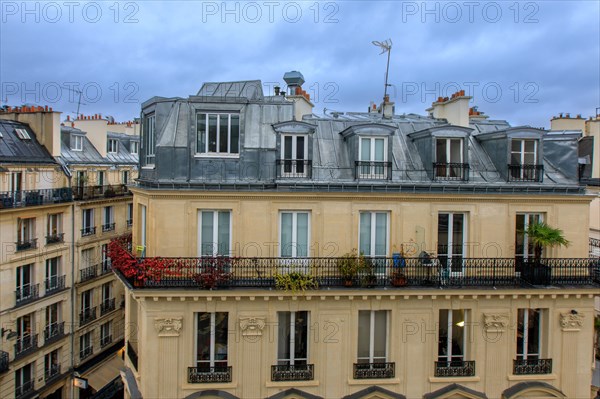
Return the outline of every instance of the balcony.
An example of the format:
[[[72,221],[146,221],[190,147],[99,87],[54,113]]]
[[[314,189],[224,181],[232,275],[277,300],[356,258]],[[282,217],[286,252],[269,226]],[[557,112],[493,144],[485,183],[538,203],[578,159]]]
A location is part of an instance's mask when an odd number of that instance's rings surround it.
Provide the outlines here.
[[[121,197],[131,195],[131,193],[125,184],[118,184],[114,185],[92,186],[78,186],[73,188],[73,196],[75,200],[80,201],[84,201],[102,199],[108,198]]]
[[[5,372],[9,370],[9,353],[4,351],[0,351],[0,374]]]
[[[508,164],[508,182],[542,182],[544,169],[543,165],[537,165],[527,164],[523,165],[517,164]]]
[[[18,339],[17,340],[14,346],[15,350],[15,359],[20,358],[36,351],[38,347],[37,338],[38,340],[38,334],[34,334],[32,335],[25,335]]]
[[[64,233],[57,233],[55,234],[54,234],[46,236],[46,245],[49,245],[59,243],[63,243],[64,241]]]
[[[132,346],[130,341],[128,341],[127,344],[127,355],[135,369],[138,370],[138,356],[136,351],[134,347]]]
[[[44,283],[45,285],[45,295],[48,295],[62,290],[65,289],[66,274],[61,276],[50,276],[52,277],[46,279]]]
[[[434,180],[447,181],[467,181],[469,177],[469,163],[433,163],[433,172]]]
[[[0,209],[4,209],[19,208],[52,204],[71,202],[73,199],[72,190],[68,187],[64,187],[62,188],[46,189],[32,190],[16,191],[0,192]]]
[[[591,257],[600,258],[600,239],[595,239],[590,237],[589,240],[589,256]]]
[[[33,396],[34,392],[34,382],[35,381],[31,380],[23,383],[19,386],[15,386],[15,399],[25,399]]]
[[[464,377],[475,376],[475,361],[452,360],[454,361],[439,361],[435,362],[435,377]]]
[[[131,228],[133,224],[133,219],[127,219],[126,222],[126,226],[127,228]]]
[[[79,322],[80,327],[96,319],[97,318],[96,313],[96,307],[93,307],[85,309],[80,313]]]
[[[80,272],[80,282],[84,282],[95,278],[98,276],[98,265],[94,265],[81,269]]]
[[[391,180],[392,174],[392,162],[365,161],[355,161],[355,179],[376,180]]]
[[[58,341],[65,336],[64,329],[64,320],[63,322],[59,322],[51,324],[45,327],[44,332],[44,346]]]
[[[93,346],[89,346],[80,350],[80,360],[83,360],[89,357],[93,354]]]
[[[45,381],[46,384],[49,384],[59,376],[61,372],[61,365],[59,364],[53,364],[49,366],[51,367],[46,368],[44,373]]]
[[[81,229],[81,237],[85,237],[95,235],[96,233],[96,226],[88,226]]]
[[[387,363],[384,362],[380,363],[354,363],[353,379],[374,379],[395,378],[395,363],[391,362]]]
[[[107,299],[102,302],[100,306],[100,312],[101,316],[102,316],[114,310],[115,310],[115,299],[113,298],[111,299]]]
[[[271,370],[271,381],[310,381],[314,379],[314,364],[299,364],[297,365],[272,365]]]
[[[33,302],[39,298],[39,284],[30,284],[22,286],[15,291],[15,296],[16,306],[20,306],[29,303]]]
[[[276,162],[276,178],[279,179],[311,179],[312,175],[312,160],[279,159]]]
[[[552,374],[552,359],[515,359],[513,362],[513,375],[527,375],[548,374]]]
[[[115,223],[114,222],[112,223],[103,224],[102,226],[102,232],[110,232],[115,230]]]
[[[216,366],[214,367],[188,367],[188,383],[226,383],[232,381],[232,366]]]
[[[101,337],[100,342],[101,349],[102,348],[104,348],[112,343],[113,341],[112,335],[108,335],[108,336]]]
[[[348,278],[339,271],[338,263],[345,258],[246,258],[220,257],[180,258],[137,258],[139,268],[126,261],[121,269],[120,255],[112,260],[113,270],[133,288],[203,288],[207,289],[224,288],[277,288],[275,276],[293,271],[306,275],[320,288],[342,288],[346,287],[365,288],[403,287],[444,288],[485,287],[507,288],[580,287],[587,288],[600,286],[600,264],[597,258],[566,258],[542,259],[539,264],[524,265],[525,271],[521,271],[522,261],[512,258],[449,258],[443,255],[436,258],[366,258],[366,269]],[[403,277],[402,284],[398,284],[395,278],[399,274]],[[122,259],[134,259],[128,253]]]
[[[30,238],[25,240],[16,242],[16,251],[23,251],[37,248],[37,238]]]

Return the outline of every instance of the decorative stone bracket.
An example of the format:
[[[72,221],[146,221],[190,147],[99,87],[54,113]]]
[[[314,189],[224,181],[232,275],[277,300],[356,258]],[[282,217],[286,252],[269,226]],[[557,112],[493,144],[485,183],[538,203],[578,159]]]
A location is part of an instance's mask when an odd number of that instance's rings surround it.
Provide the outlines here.
[[[265,326],[265,317],[240,317],[239,320],[240,327],[242,332],[242,336],[262,336],[262,331]]]
[[[484,313],[484,328],[486,333],[495,333],[504,332],[508,325],[509,317],[508,313]]]
[[[583,324],[584,314],[562,313],[560,315],[560,324],[562,328],[562,331],[580,331]]]
[[[182,328],[182,318],[155,318],[155,322],[154,325],[159,337],[175,337],[179,336]]]

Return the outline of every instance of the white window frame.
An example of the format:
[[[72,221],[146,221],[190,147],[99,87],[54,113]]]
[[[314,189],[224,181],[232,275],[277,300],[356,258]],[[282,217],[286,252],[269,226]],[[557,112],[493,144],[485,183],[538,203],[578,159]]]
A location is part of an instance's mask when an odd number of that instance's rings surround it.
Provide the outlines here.
[[[534,254],[529,252],[529,237],[525,232],[528,228],[530,224],[530,218],[538,218],[539,222],[544,222],[544,214],[540,212],[517,212],[515,218],[520,217],[518,216],[523,216],[524,220],[524,226],[523,228],[524,232],[515,231],[516,234],[523,234],[523,253],[516,253],[516,256],[523,257],[523,260],[528,260],[534,256]],[[516,224],[516,218],[515,221]]]
[[[517,323],[517,337],[521,331],[523,337],[522,349],[517,346],[516,351],[516,357],[525,360],[529,358],[538,359],[542,359],[542,348],[543,342],[542,340],[543,336],[542,332],[543,326],[543,317],[544,313],[541,309],[519,308],[518,311],[517,320],[519,320],[519,313],[523,312],[523,331],[520,330],[521,326]],[[536,353],[528,353],[529,339],[529,310],[539,311],[538,321],[537,325],[538,345]]]
[[[133,155],[138,155],[139,153],[139,142],[135,141],[131,141],[130,144],[131,151],[129,152]]]
[[[74,135],[72,137],[73,139],[72,144],[73,142],[73,147],[70,149],[73,151],[82,151],[83,143],[83,136],[78,135]]]
[[[62,213],[54,213],[52,214],[48,214],[47,221],[47,235],[49,236],[53,236],[58,235],[62,233]]]
[[[18,237],[17,241],[23,243],[31,241],[35,238],[35,231],[36,227],[35,224],[36,218],[18,218]]]
[[[290,359],[283,359],[279,358],[279,352],[277,355],[277,364],[294,366],[297,361],[303,361],[305,365],[309,363],[310,345],[310,339],[309,335],[310,327],[310,311],[301,311],[306,313],[306,336],[307,338],[306,357],[302,358],[296,358],[295,355],[296,350],[295,346],[296,324],[296,311],[289,311],[285,312],[278,312],[278,323],[281,319],[280,314],[289,314],[290,318],[289,332],[290,330],[289,345],[290,345],[289,349]],[[284,339],[286,337],[282,337],[278,335],[278,340]]]
[[[82,210],[82,228],[87,230],[91,229],[96,226],[95,225],[95,221],[94,208],[87,208]],[[89,219],[91,224],[89,226],[87,223],[87,219],[86,215],[91,215]]]
[[[196,366],[199,367],[199,365],[208,363],[211,368],[215,367],[215,362],[225,362],[229,366],[230,356],[230,343],[229,336],[230,330],[229,326],[230,318],[229,312],[196,312],[194,317],[195,321],[195,325],[194,329],[195,333],[194,340],[194,354]],[[197,356],[198,352],[197,344],[198,340],[198,322],[200,313],[206,313],[210,314],[210,336],[209,361],[200,361]],[[225,361],[216,359],[216,338],[215,340],[216,332],[216,313],[227,313],[227,334],[228,338],[227,343],[227,355]]]
[[[103,342],[106,338],[107,338],[111,337],[112,333],[112,321],[107,321],[107,322],[100,325],[100,339],[101,347]],[[107,344],[106,342],[104,346],[108,345]]]
[[[112,206],[105,206],[102,213],[103,215],[103,226],[107,226],[108,225],[114,223],[114,207]]]
[[[101,303],[103,304],[111,299],[113,299],[113,289],[111,281],[106,283],[102,284],[101,289]]]
[[[54,257],[46,259],[45,266],[46,279],[48,283],[47,289],[55,289],[58,284],[58,279],[60,275],[61,261],[61,256],[56,256],[58,257]],[[55,269],[55,273],[51,275],[53,267]]]
[[[145,135],[146,133],[145,142],[145,151],[146,165],[153,166],[155,161],[156,141],[156,135],[155,114],[151,114],[145,117]]]
[[[122,184],[128,184],[129,182],[129,170],[123,170],[121,175],[122,179]]]
[[[307,177],[308,173],[308,165],[304,162],[309,159],[308,150],[308,144],[309,136],[305,134],[286,134],[282,134],[280,138],[281,142],[281,177]],[[304,138],[304,158],[297,158],[298,140],[299,136],[300,137]],[[286,158],[285,152],[286,148],[286,138],[291,137],[291,158]],[[302,162],[302,166],[303,172],[298,172],[299,162]],[[289,165],[290,172],[286,172],[286,168]]]
[[[83,291],[81,294],[81,311],[84,312],[87,310],[91,309],[94,307],[93,302],[93,289],[88,289],[90,290]]]
[[[519,154],[519,165],[537,165],[538,157],[538,140],[536,139],[517,138],[513,138],[511,141],[511,163],[512,161],[512,154]],[[534,164],[525,164],[525,155],[532,152],[525,152],[525,146],[527,141],[534,141],[534,149],[533,153],[534,157]],[[512,141],[520,141],[520,151],[512,151]]]
[[[446,165],[453,164],[464,164],[464,142],[463,138],[459,138],[455,137],[447,138],[437,137],[435,139],[436,147],[435,145],[436,152],[435,157],[436,163],[441,164],[443,163],[438,161],[439,155],[437,151],[438,147],[438,142],[442,141],[446,143],[444,145],[445,149]],[[448,178],[454,178],[459,176],[452,176],[452,172],[455,170],[458,170],[462,179],[464,172],[462,168],[458,169],[447,166],[443,169],[445,173],[439,173],[440,169],[436,168],[435,172],[435,177]],[[460,150],[459,158],[460,158],[458,162],[454,162],[452,159],[452,141],[458,141]]]
[[[383,359],[380,357],[374,357],[375,345],[375,318],[376,312],[385,312],[386,317],[385,336],[386,337],[385,344],[385,355],[383,363],[387,363],[389,359],[390,331],[390,310],[359,310],[359,315],[361,311],[362,312],[369,312],[370,316],[369,335],[369,358],[359,357],[358,354],[358,350],[359,342],[361,338],[358,332],[360,325],[357,325],[357,363],[361,360],[368,360],[368,363],[371,364],[376,363],[375,360]]]
[[[441,360],[446,362],[459,361],[464,361],[467,356],[468,333],[469,331],[468,327],[470,312],[466,309],[440,309],[440,312],[447,312],[447,324],[446,328],[447,333],[446,342],[446,355],[438,354],[438,360],[446,357],[446,360]],[[463,355],[453,355],[452,350],[452,345],[453,339],[452,334],[454,322],[453,317],[453,310],[462,310],[464,314],[464,325],[460,328],[464,328],[463,337]],[[460,359],[453,359],[453,357],[460,357]],[[441,333],[438,327],[438,335]]]
[[[55,326],[61,322],[60,312],[61,310],[60,302],[56,302],[47,306],[45,310],[46,328],[49,329]]]
[[[107,141],[107,153],[109,153],[113,154],[118,153],[118,140],[116,139],[109,138]]]
[[[34,277],[35,268],[34,263],[22,265],[17,267],[15,273],[15,280],[16,290],[21,292],[21,301],[25,299],[29,298],[33,295]],[[28,270],[28,281],[25,281],[25,276],[27,275],[26,270]],[[27,288],[29,288],[29,295],[24,295]]]
[[[279,257],[283,258],[283,247],[282,243],[283,225],[283,214],[292,214],[292,253],[290,258],[298,258],[298,230],[297,219],[299,214],[307,214],[308,225],[307,228],[307,253],[306,257],[310,256],[311,230],[311,211],[301,210],[297,211],[280,211],[279,220]]]
[[[14,131],[18,138],[22,140],[30,140],[31,138],[31,137],[25,128],[15,128]]]
[[[359,211],[359,223],[358,236],[359,250],[364,256],[369,257],[375,258],[380,257],[388,257],[389,253],[390,244],[390,211]],[[386,214],[386,234],[385,251],[385,255],[375,255],[376,239],[376,224],[377,214]],[[360,245],[361,219],[360,214],[370,214],[371,223],[370,230],[370,243],[371,253],[365,253],[361,250]]]
[[[380,136],[359,136],[358,139],[359,143],[358,156],[359,161],[364,162],[380,162],[384,164],[381,166],[374,165],[368,166],[368,173],[364,173],[365,166],[359,166],[359,178],[366,179],[388,179],[388,168],[386,164],[388,161],[388,138]],[[375,142],[378,140],[383,140],[383,160],[375,160]],[[362,159],[362,152],[363,140],[369,140],[369,159]],[[377,168],[382,168],[382,173],[378,172]]]
[[[241,135],[242,131],[241,124],[241,114],[234,112],[198,112],[196,115],[196,154],[204,156],[233,157],[239,157],[241,145]],[[210,115],[216,115],[217,119],[216,123],[217,133],[216,145],[217,149],[216,151],[209,151],[209,134],[208,123]],[[231,116],[238,116],[238,146],[237,151],[232,152],[231,143]],[[223,116],[227,116],[227,124],[228,128],[227,135],[227,152],[219,152],[222,134],[221,129],[221,119]],[[200,120],[201,115],[205,115],[204,127],[205,125],[204,138],[204,148],[198,148],[200,144],[200,140],[198,128],[198,124]]]
[[[466,256],[467,245],[468,223],[469,220],[467,212],[454,212],[442,211],[438,213],[438,236],[439,238],[440,216],[443,215],[448,215],[448,242],[444,243],[448,248],[447,254],[441,254],[447,257],[449,265],[454,265],[453,260],[455,258],[465,258]],[[462,239],[461,254],[454,253],[454,215],[462,215],[463,217]],[[464,269],[464,262],[462,262],[460,271],[456,271],[451,266],[449,271],[450,275],[458,277],[463,275]],[[441,256],[439,252],[437,256]]]
[[[213,256],[230,256],[232,251],[232,228],[233,222],[232,218],[233,214],[232,210],[228,209],[199,209],[197,218],[198,226],[198,240],[197,255],[198,257]],[[219,239],[218,233],[219,229],[219,213],[224,212],[229,213],[229,233],[228,231],[229,241],[228,246],[229,250],[227,254],[219,254],[219,249],[221,245],[220,241],[212,241],[212,254],[207,255],[202,253],[202,246],[203,242],[202,231],[202,219],[205,212],[212,212],[213,222],[212,230],[213,240]]]

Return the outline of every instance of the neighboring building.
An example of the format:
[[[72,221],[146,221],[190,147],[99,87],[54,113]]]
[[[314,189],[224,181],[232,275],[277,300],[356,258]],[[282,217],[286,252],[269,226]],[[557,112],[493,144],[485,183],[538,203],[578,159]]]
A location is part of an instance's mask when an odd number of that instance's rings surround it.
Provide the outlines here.
[[[1,358],[0,397],[28,398],[33,397],[52,398],[87,397],[119,388],[119,368],[123,363],[117,352],[123,347],[124,319],[123,312],[124,302],[122,285],[116,282],[106,250],[106,244],[113,238],[130,230],[132,225],[132,199],[127,187],[137,176],[137,150],[140,138],[132,134],[135,123],[115,124],[98,117],[83,119],[92,133],[77,129],[79,119],[60,126],[60,113],[42,107],[20,107],[0,109],[0,137],[2,201],[0,213],[3,242],[1,266],[2,296],[0,319],[3,328],[2,351],[9,353]],[[88,390],[72,389],[72,378],[75,373],[88,380]]]
[[[299,72],[285,74],[288,95],[264,96],[260,81],[205,83],[197,95],[184,99],[155,97],[142,104],[140,175],[134,193],[133,247],[142,258],[135,261],[117,249],[112,261],[125,286],[126,354],[126,397],[145,398],[514,398],[518,397],[581,398],[590,396],[594,308],[599,282],[588,256],[589,198],[579,185],[576,165],[559,159],[577,160],[577,136],[554,136],[543,130],[490,119],[469,106],[463,92],[435,101],[428,116],[394,114],[394,104],[387,101],[366,113],[314,115]],[[533,246],[522,230],[539,219],[563,230],[570,247],[545,249],[543,266],[532,262]],[[339,257],[354,250],[366,257]]]

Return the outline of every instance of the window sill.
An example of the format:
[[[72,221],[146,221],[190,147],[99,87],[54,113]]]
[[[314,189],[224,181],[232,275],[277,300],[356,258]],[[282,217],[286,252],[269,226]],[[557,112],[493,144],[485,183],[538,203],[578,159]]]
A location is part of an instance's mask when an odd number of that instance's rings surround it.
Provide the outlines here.
[[[223,153],[196,153],[193,158],[207,158],[211,159],[218,158],[235,159],[239,159],[239,154]]]
[[[506,377],[510,381],[524,381],[547,380],[556,380],[558,375],[554,374],[537,374],[519,375],[515,375],[511,374]]]
[[[144,166],[141,167],[142,170],[153,170],[155,169],[155,165],[153,163],[152,165],[148,165]]]
[[[318,380],[311,380],[309,381],[283,381],[279,382],[267,381],[264,387],[271,388],[275,388],[298,387],[313,387],[321,385]]]
[[[393,385],[401,383],[399,378],[370,379],[357,379],[349,378],[348,381],[348,385],[376,385],[374,386],[381,385]]]
[[[217,388],[220,389],[234,389],[238,387],[237,382],[223,383],[217,382],[213,383],[209,383],[193,384],[185,382],[182,386],[182,390],[188,390],[196,392],[205,388],[203,387],[209,387],[213,389]]]
[[[480,382],[480,377],[476,376],[471,376],[473,377],[429,377],[429,382],[434,383],[447,383],[468,382]]]

